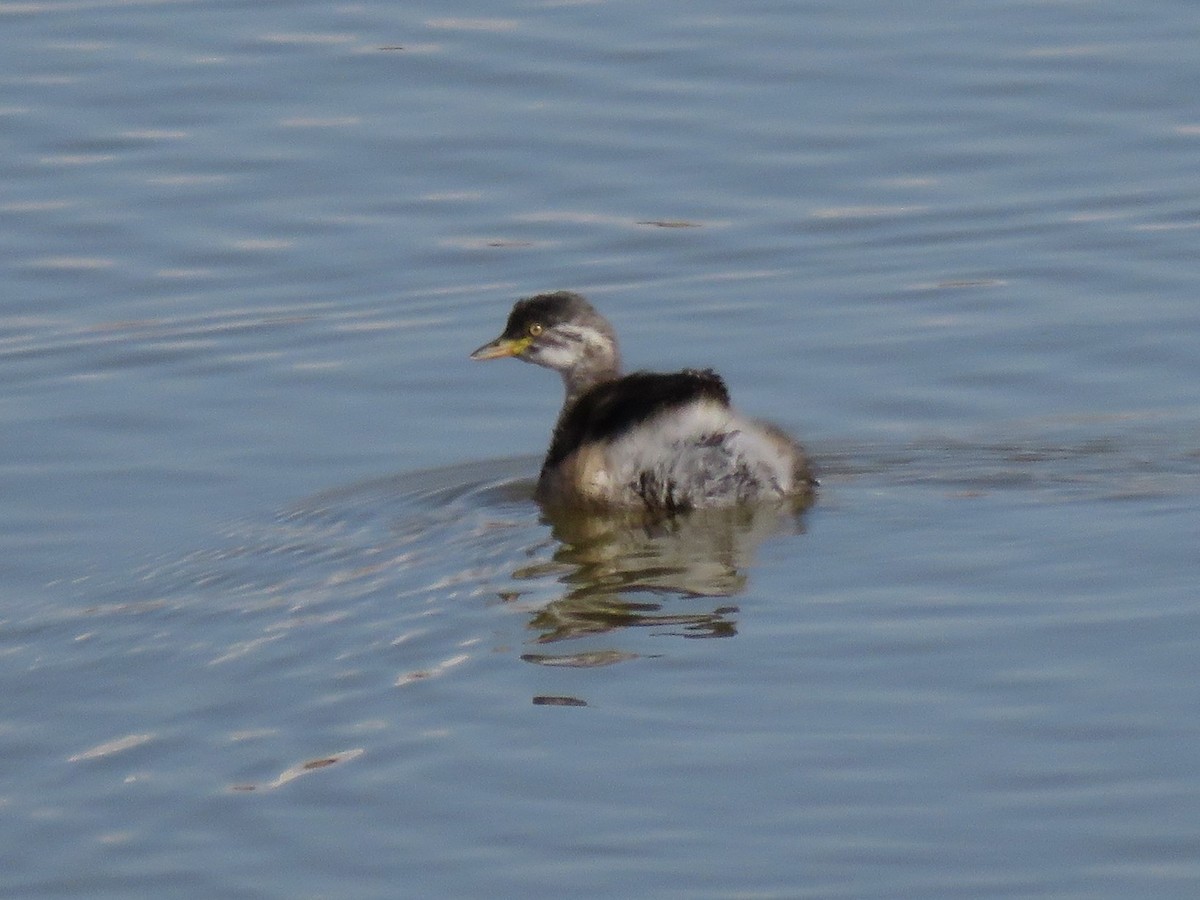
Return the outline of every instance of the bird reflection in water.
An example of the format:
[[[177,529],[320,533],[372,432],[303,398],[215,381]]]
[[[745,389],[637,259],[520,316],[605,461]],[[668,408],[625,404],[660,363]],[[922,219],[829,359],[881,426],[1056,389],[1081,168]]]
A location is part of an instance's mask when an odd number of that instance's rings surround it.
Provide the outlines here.
[[[545,518],[558,545],[551,562],[524,567],[513,573],[516,579],[542,579],[553,570],[566,593],[536,610],[529,623],[541,645],[636,627],[650,627],[688,638],[730,637],[736,634],[738,607],[727,601],[745,589],[748,569],[761,542],[770,536],[803,531],[801,509],[783,503],[697,510],[678,515],[650,515],[634,512],[589,512],[546,508]],[[584,667],[607,665],[637,655],[615,651],[591,651],[574,654],[527,653],[522,659],[540,664]],[[671,598],[686,602],[689,611],[668,611]]]

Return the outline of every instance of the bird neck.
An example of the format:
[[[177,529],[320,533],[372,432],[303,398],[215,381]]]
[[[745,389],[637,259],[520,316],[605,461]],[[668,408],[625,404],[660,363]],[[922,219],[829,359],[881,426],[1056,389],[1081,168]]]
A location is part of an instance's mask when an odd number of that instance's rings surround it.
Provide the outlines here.
[[[565,390],[563,413],[570,409],[581,396],[597,385],[618,378],[620,374],[620,358],[615,346],[610,345],[606,347],[589,347],[589,351],[572,367],[561,372]]]
[[[540,483],[545,480],[550,472],[578,447],[586,431],[588,402],[579,403],[592,390],[603,384],[614,381],[620,377],[619,362],[614,352],[607,364],[587,366],[577,365],[561,372],[565,389],[564,402],[555,423],[549,448],[544,459],[539,479]],[[582,418],[577,413],[584,413]]]
[[[579,400],[598,385],[615,380],[620,377],[620,359],[615,346],[611,346],[601,353],[590,353],[569,369],[561,370],[565,391],[565,398],[554,427],[550,446],[543,463],[540,479],[544,479],[549,471],[564,458],[578,441],[577,427],[567,425]]]

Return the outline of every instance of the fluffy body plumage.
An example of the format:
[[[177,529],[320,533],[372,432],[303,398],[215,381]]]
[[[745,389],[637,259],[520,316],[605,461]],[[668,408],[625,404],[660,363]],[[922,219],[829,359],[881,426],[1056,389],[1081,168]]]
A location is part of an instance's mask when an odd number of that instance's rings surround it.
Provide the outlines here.
[[[724,382],[713,370],[622,374],[614,329],[580,295],[565,291],[518,300],[500,337],[472,353],[472,359],[489,359],[509,356],[559,371],[567,392],[539,478],[538,498],[552,505],[644,508],[672,512],[695,508],[784,499],[802,502],[811,497],[815,483],[802,448],[777,426],[746,418],[732,408]]]

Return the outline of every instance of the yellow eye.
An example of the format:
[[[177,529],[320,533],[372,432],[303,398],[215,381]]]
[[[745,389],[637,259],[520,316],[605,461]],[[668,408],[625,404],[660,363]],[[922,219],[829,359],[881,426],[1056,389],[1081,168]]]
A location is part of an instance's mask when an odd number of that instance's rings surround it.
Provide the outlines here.
[[[544,331],[543,326],[539,323],[530,323],[527,329],[527,332],[530,337],[537,337]]]

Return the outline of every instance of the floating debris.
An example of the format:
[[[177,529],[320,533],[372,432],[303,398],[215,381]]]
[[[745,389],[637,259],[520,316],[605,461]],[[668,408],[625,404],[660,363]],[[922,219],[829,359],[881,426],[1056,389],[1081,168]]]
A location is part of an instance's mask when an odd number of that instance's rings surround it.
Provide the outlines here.
[[[588,705],[586,701],[578,698],[566,696],[557,696],[539,695],[532,698],[533,705],[552,706],[586,707]]]
[[[328,756],[315,758],[292,766],[282,772],[273,780],[260,786],[265,790],[271,790],[282,786],[306,774],[340,763],[347,762],[360,756],[365,752],[361,747],[335,753]],[[232,785],[231,790],[238,792],[251,792],[259,789],[260,785],[248,784]]]

